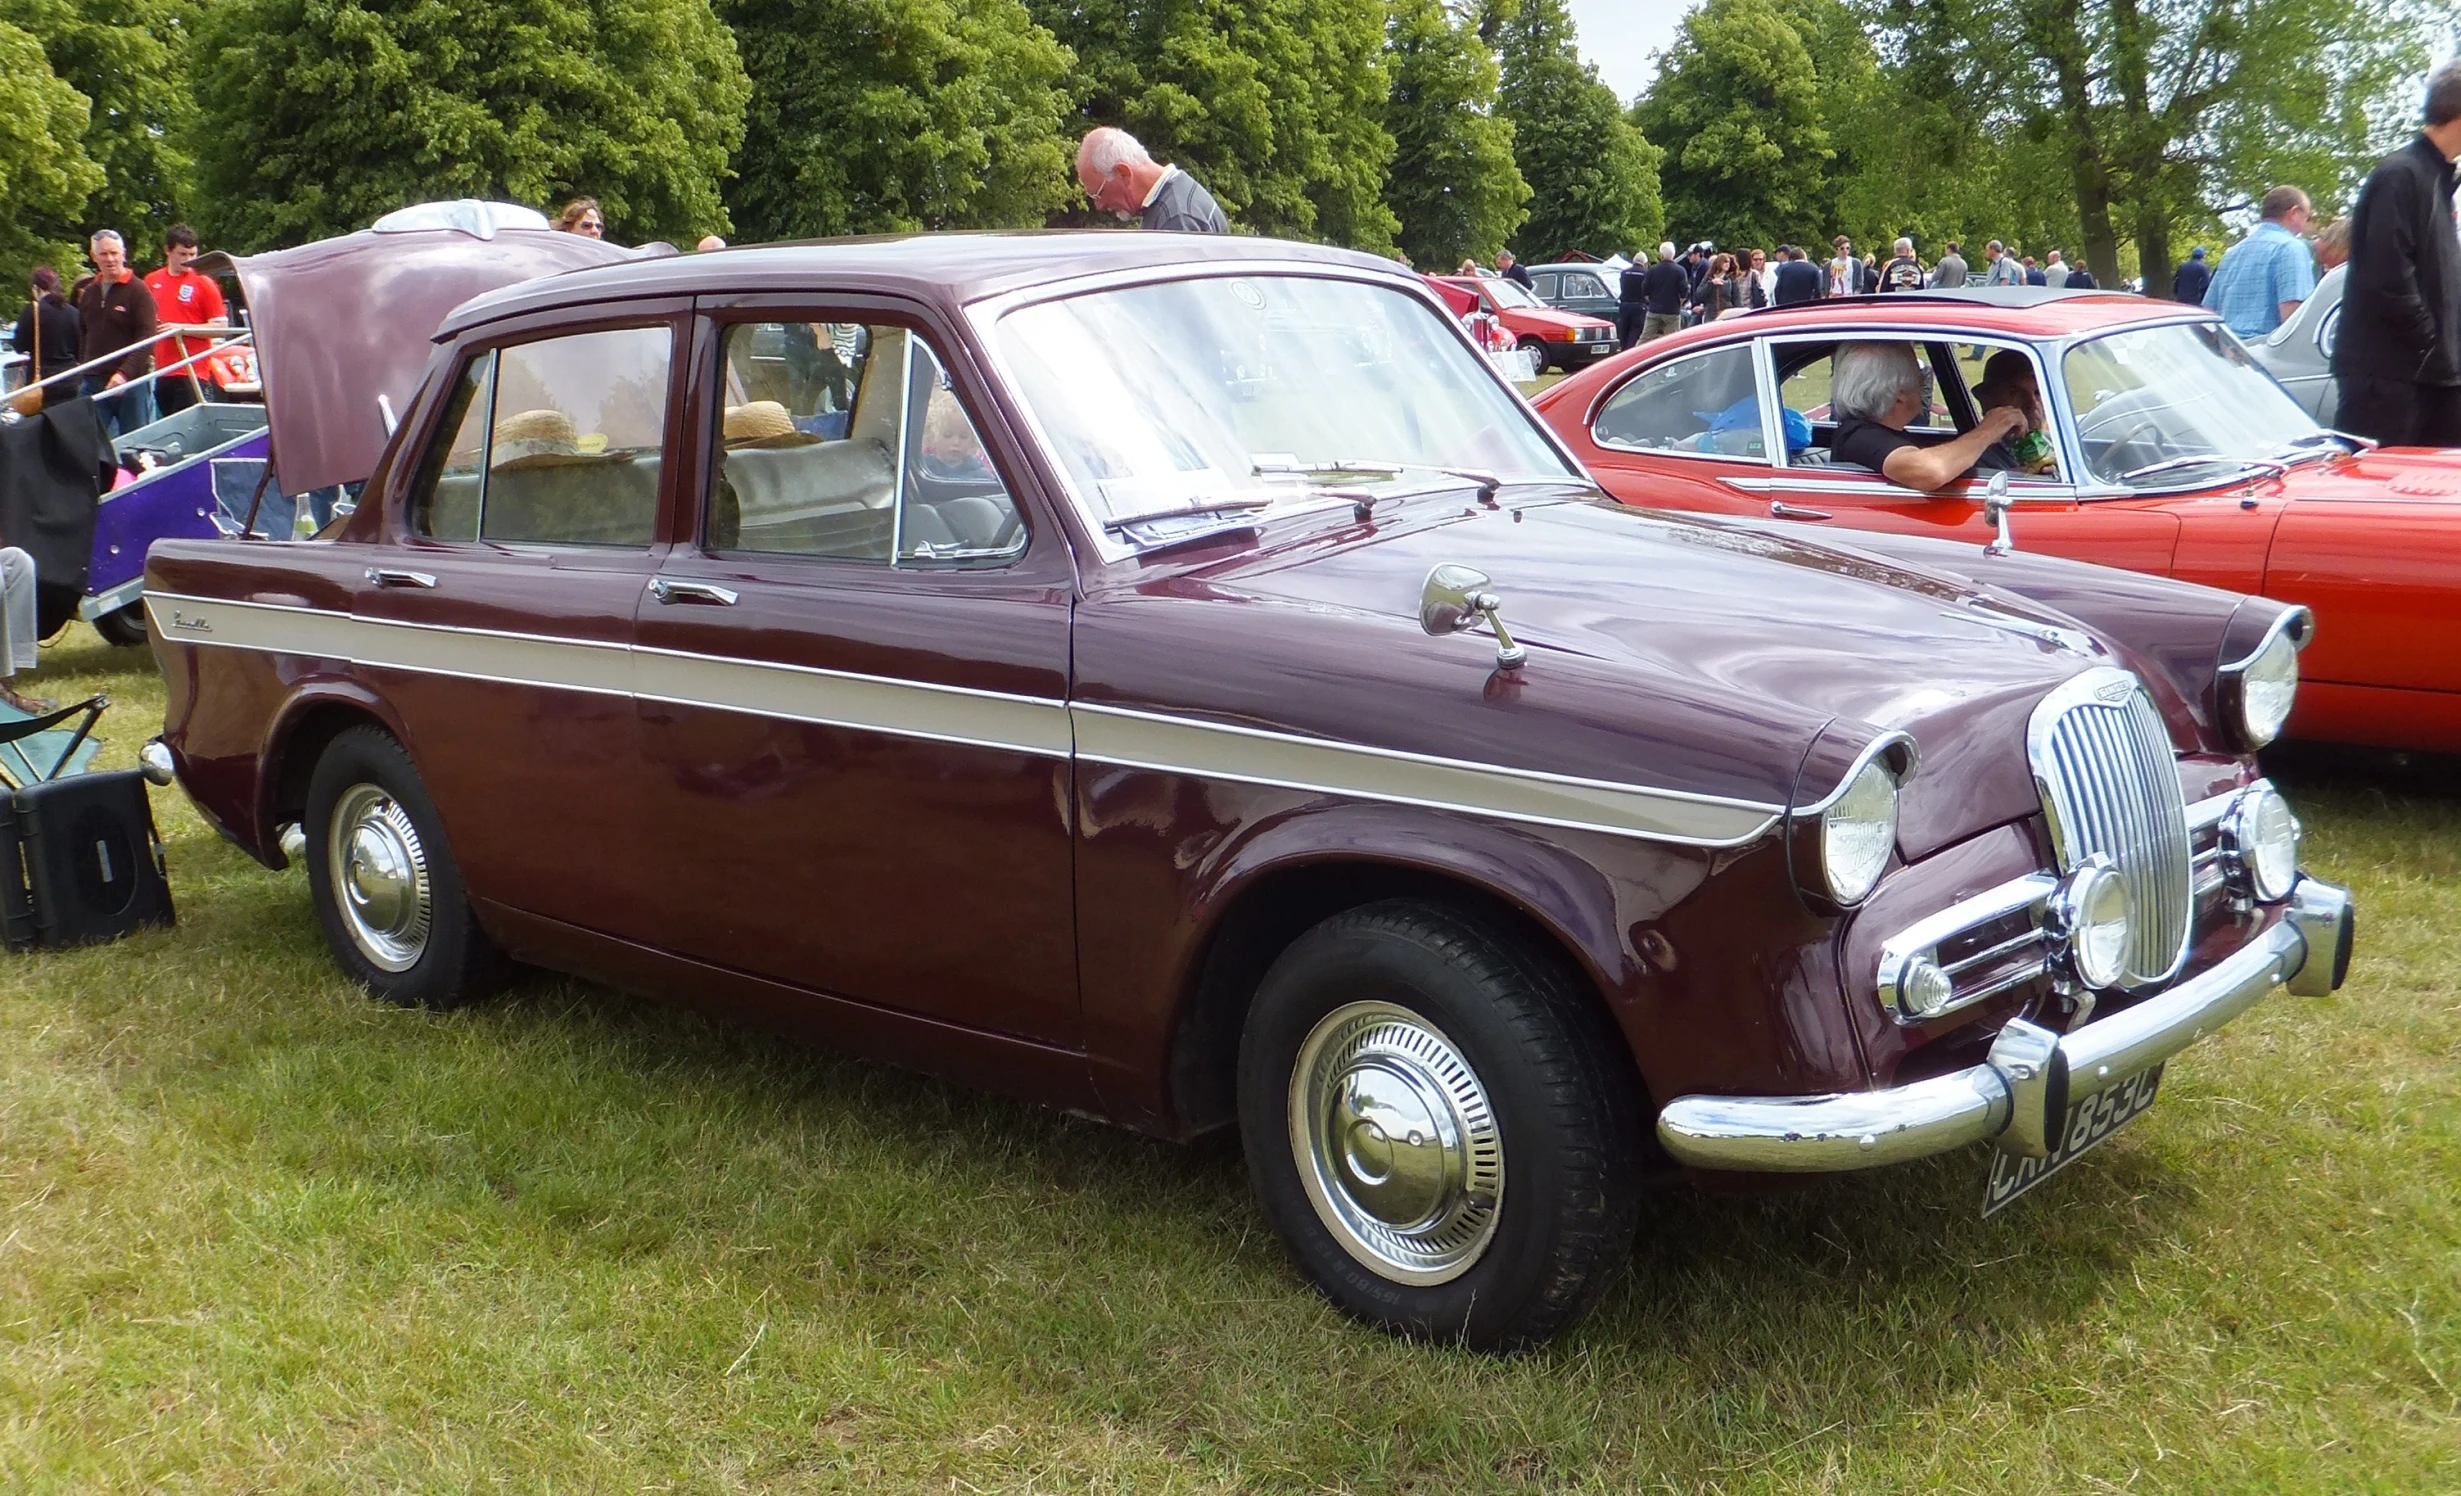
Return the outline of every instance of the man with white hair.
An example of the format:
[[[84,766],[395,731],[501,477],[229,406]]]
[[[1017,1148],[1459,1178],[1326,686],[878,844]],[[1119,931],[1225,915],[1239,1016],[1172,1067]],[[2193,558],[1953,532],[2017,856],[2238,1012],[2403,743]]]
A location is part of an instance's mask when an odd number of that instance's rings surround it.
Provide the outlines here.
[[[154,296],[128,265],[124,240],[115,230],[101,229],[93,235],[88,246],[95,273],[77,283],[71,298],[81,317],[81,362],[90,362],[119,351],[124,355],[114,363],[88,372],[82,392],[96,398],[95,414],[112,436],[124,435],[153,418],[149,387],[123,391],[121,387],[150,373],[158,317]]]
[[[1690,289],[1690,276],[1678,259],[1672,242],[1662,242],[1658,249],[1658,257],[1643,276],[1642,283],[1645,311],[1638,341],[1643,343],[1680,330],[1682,308]]]
[[[1995,442],[2017,439],[2031,427],[2023,410],[2007,405],[1984,411],[1972,429],[1937,445],[1921,444],[1904,429],[1923,411],[1926,381],[1914,345],[1900,342],[1863,342],[1846,345],[1832,360],[1830,404],[1837,423],[1830,450],[1835,462],[1861,464],[1905,488],[1930,493],[1969,476]]]
[[[1126,219],[1135,216],[1146,230],[1220,234],[1229,231],[1222,210],[1208,191],[1178,166],[1155,162],[1140,142],[1123,130],[1105,126],[1090,131],[1082,140],[1076,159],[1077,180],[1096,208]]]
[[[1926,272],[1914,253],[1914,244],[1911,238],[1900,236],[1894,242],[1894,256],[1883,269],[1879,278],[1879,291],[1884,293],[1922,290],[1926,283]]]

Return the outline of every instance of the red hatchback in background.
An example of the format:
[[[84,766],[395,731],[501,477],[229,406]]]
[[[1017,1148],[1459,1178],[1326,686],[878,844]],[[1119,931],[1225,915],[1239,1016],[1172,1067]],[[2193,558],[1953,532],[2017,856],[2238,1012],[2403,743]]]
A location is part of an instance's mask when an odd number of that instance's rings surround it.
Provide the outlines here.
[[[2208,310],[2121,294],[2026,288],[1841,299],[1735,317],[1662,338],[1544,391],[1534,403],[1614,497],[1640,506],[1711,511],[1972,542],[1992,539],[1985,477],[1969,478],[1927,495],[1830,456],[1829,374],[1834,353],[1850,342],[1909,342],[1932,380],[1929,408],[1908,430],[1919,441],[1945,441],[1974,425],[1984,363],[2012,351],[2035,381],[2051,450],[2037,471],[2008,473],[2009,527],[2015,546],[2305,604],[2315,617],[2289,737],[2446,752],[2461,751],[2461,451],[2385,450],[2318,425]]]
[[[1496,318],[1511,336],[1515,346],[1534,355],[1536,374],[1552,367],[1573,372],[1616,352],[1614,325],[1600,319],[1550,307],[1515,282],[1499,278],[1429,276],[1428,282],[1458,317],[1482,311]]]

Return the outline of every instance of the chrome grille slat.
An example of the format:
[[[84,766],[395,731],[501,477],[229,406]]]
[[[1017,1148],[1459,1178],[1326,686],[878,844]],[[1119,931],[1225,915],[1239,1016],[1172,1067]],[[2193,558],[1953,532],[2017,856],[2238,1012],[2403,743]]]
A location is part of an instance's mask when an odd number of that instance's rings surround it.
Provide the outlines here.
[[[2195,859],[2174,751],[2159,713],[2133,674],[2107,666],[2082,673],[2047,696],[2029,726],[2029,752],[2044,802],[2061,871],[2070,871],[2095,855],[2108,856],[2129,881],[2132,921],[2124,982],[2140,987],[2172,976],[2186,956],[2193,923]]]

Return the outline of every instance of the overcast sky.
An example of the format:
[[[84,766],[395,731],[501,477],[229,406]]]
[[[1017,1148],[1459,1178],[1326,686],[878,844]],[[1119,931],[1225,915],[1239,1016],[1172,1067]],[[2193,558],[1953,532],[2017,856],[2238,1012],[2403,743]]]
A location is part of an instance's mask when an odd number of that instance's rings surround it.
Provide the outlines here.
[[[1670,44],[1693,0],[1568,0],[1578,31],[1581,54],[1625,103],[1648,86],[1656,71],[1656,55]]]

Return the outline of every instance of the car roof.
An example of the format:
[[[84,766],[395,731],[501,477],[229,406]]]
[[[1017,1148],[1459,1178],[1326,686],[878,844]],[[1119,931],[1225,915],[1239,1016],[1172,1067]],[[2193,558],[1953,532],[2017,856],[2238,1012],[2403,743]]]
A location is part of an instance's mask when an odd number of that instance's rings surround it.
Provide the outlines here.
[[[1882,319],[1925,326],[1985,328],[2035,337],[2053,338],[2135,323],[2178,319],[2213,320],[2214,314],[2200,307],[2113,290],[2068,290],[2063,288],[2005,286],[1934,289],[1833,298],[1751,311],[1742,320],[1759,332],[1799,326],[1815,329],[1832,321]]]
[[[1413,282],[1419,278],[1388,259],[1320,245],[1240,235],[1207,235],[1111,230],[1062,230],[869,236],[765,245],[648,258],[532,280],[475,298],[456,309],[439,331],[440,338],[500,317],[622,298],[784,292],[807,289],[818,279],[845,291],[925,292],[959,304],[1088,275],[1236,261],[1297,261]]]

